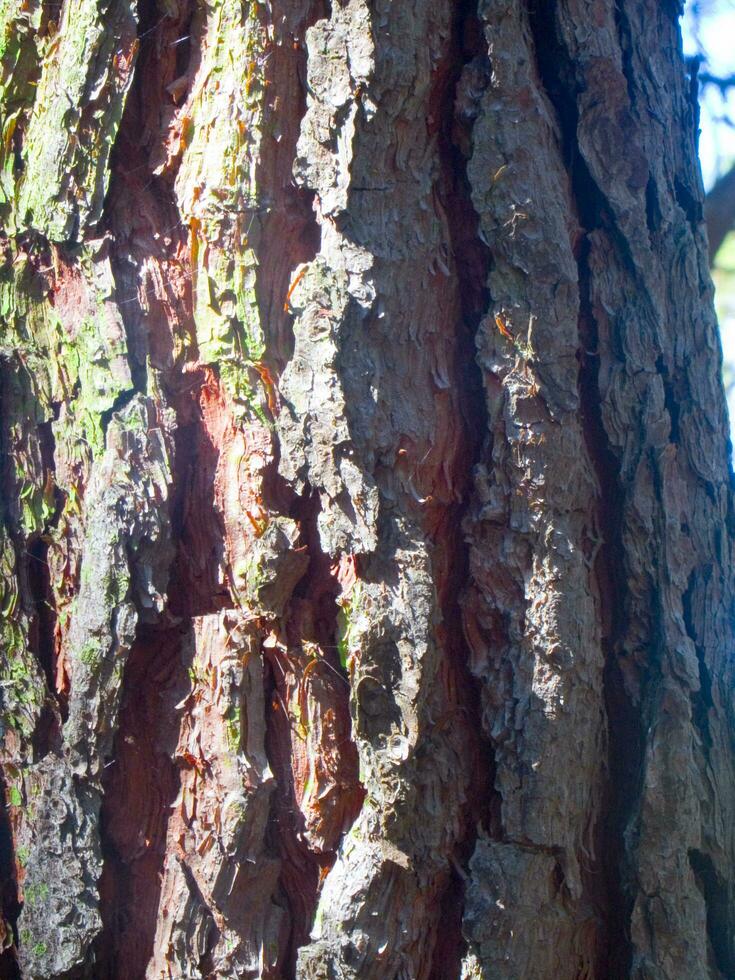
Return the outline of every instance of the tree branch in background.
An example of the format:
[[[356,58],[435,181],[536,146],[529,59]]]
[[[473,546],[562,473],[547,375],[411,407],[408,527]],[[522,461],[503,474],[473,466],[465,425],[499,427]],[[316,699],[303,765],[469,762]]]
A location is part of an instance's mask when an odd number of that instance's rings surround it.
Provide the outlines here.
[[[735,87],[735,74],[731,74],[726,76],[719,76],[706,72],[698,72],[698,79],[699,85],[703,87],[709,85],[718,88],[723,95],[725,96],[730,88]]]
[[[706,198],[704,211],[710,250],[710,265],[714,264],[715,257],[726,236],[735,226],[735,165],[717,181],[708,194]]]
[[[714,264],[717,253],[728,233],[735,228],[735,165],[715,183],[707,195],[705,203],[705,215],[709,244],[710,266]],[[735,74],[720,76],[707,72],[699,71],[699,58],[689,60],[690,71],[696,61],[696,78],[699,88],[712,87],[718,89],[724,101],[729,91],[735,87]],[[726,114],[721,121],[732,125],[732,121]]]

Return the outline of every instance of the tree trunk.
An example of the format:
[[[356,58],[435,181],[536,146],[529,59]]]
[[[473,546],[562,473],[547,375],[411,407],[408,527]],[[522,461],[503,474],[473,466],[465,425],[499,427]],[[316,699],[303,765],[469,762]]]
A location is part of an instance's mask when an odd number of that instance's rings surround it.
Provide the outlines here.
[[[6,0],[0,7],[0,139],[2,464],[0,713],[5,806],[0,865],[4,879],[3,976],[35,978],[271,978],[391,980],[575,980],[735,978],[732,505],[726,419],[697,160],[695,109],[685,77],[674,0],[252,0]]]

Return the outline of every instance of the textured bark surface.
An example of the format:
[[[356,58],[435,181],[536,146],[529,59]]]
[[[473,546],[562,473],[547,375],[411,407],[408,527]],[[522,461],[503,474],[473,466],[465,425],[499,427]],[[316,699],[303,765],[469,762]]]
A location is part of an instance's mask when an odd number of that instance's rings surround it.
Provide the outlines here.
[[[304,980],[546,980],[728,978],[735,977],[735,774],[733,770],[733,515],[725,415],[696,150],[696,114],[680,54],[677,4],[658,0],[333,0],[62,0],[0,0],[0,477],[0,726],[3,778],[1,975],[32,978],[300,978]]]

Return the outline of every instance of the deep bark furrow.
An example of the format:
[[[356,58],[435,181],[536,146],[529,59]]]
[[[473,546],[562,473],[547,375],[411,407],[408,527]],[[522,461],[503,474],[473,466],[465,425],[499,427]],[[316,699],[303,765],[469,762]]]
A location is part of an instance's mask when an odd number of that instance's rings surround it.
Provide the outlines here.
[[[597,475],[598,493],[594,544],[591,557],[605,663],[603,670],[603,699],[607,722],[607,762],[604,788],[594,836],[596,861],[587,873],[587,885],[602,926],[597,943],[596,963],[610,977],[627,977],[632,961],[630,926],[632,902],[624,839],[627,827],[638,800],[642,777],[644,737],[639,709],[626,691],[618,656],[627,627],[626,572],[622,535],[625,491],[620,475],[620,464],[607,436],[602,415],[599,376],[602,356],[600,335],[591,299],[590,234],[601,229],[607,234],[608,206],[577,148],[579,117],[574,67],[558,35],[556,5],[532,5],[530,19],[539,74],[560,128],[573,205],[580,224],[574,247],[579,282],[579,380],[580,410],[587,452]],[[616,21],[622,38],[621,11],[616,6]]]
[[[597,479],[585,446],[577,384],[579,285],[574,249],[578,231],[565,165],[565,145],[538,75],[529,16],[514,4],[495,2],[481,5],[492,76],[473,129],[469,175],[482,233],[491,250],[490,307],[478,333],[478,356],[485,384],[491,438],[476,476],[475,497],[466,527],[471,537],[471,574],[466,603],[466,627],[473,651],[473,669],[482,682],[484,725],[495,749],[500,810],[497,836],[479,839],[471,864],[464,931],[470,943],[463,976],[583,975],[596,969],[600,927],[595,913],[593,816],[599,807],[603,784],[597,761],[604,742],[602,690],[602,641],[591,568],[599,533],[596,511]],[[580,750],[573,760],[564,754],[573,742]],[[489,906],[493,892],[499,896],[499,913]],[[543,939],[549,928],[556,934],[553,946]]]
[[[47,699],[35,733],[36,756],[43,756],[49,751],[54,740],[58,737],[61,721],[61,707],[55,693],[56,657],[56,614],[48,564],[48,544],[40,538],[35,541],[26,543],[25,554],[29,590],[34,609],[32,628],[29,638],[31,650],[46,680]]]
[[[431,978],[459,977],[467,945],[462,929],[467,867],[479,832],[489,831],[497,814],[497,795],[494,787],[495,761],[491,742],[481,730],[482,707],[470,668],[472,652],[463,629],[462,601],[469,571],[470,549],[468,541],[455,532],[462,526],[470,503],[474,468],[480,460],[488,424],[481,376],[476,360],[476,332],[488,305],[487,282],[492,253],[479,236],[479,219],[473,204],[467,170],[472,126],[478,110],[478,102],[489,82],[490,71],[476,0],[463,0],[454,14],[450,38],[434,86],[431,117],[440,120],[438,136],[440,171],[437,187],[447,218],[452,257],[460,295],[460,315],[457,321],[451,379],[457,389],[462,422],[461,443],[456,459],[457,503],[446,510],[436,537],[437,551],[445,556],[444,591],[438,596],[442,612],[442,642],[453,671],[457,702],[466,720],[467,755],[471,765],[468,793],[462,816],[462,829],[452,859],[451,876],[442,897],[439,929],[432,959]]]
[[[125,963],[130,976],[142,977],[153,948],[166,839],[167,818],[179,790],[176,765],[168,753],[178,733],[176,705],[186,693],[185,630],[146,629],[136,640],[124,676],[119,725],[112,755],[103,775],[103,801],[100,818],[103,865],[100,887],[102,929],[95,941],[95,975],[101,979],[119,976],[119,964]]]
[[[610,978],[627,976],[631,965],[630,920],[632,901],[629,891],[625,853],[625,833],[640,790],[643,759],[643,723],[635,704],[626,690],[618,652],[626,627],[626,573],[621,542],[624,495],[618,462],[607,439],[600,408],[599,372],[601,359],[599,348],[600,338],[590,300],[589,241],[586,237],[591,229],[585,229],[585,237],[579,244],[580,310],[580,399],[587,448],[597,473],[599,487],[597,537],[593,561],[603,634],[602,639],[605,662],[603,670],[603,695],[607,724],[606,786],[597,819],[596,852],[600,857],[592,874],[598,878],[594,890],[598,912],[605,926],[599,942],[599,967],[608,971]]]
[[[323,880],[334,862],[340,844],[359,813],[365,794],[360,781],[357,752],[352,736],[349,708],[349,683],[339,650],[339,597],[342,591],[339,568],[321,548],[318,529],[319,497],[308,489],[293,502],[290,513],[300,527],[299,542],[310,560],[289,601],[285,627],[279,639],[273,632],[264,652],[269,666],[267,752],[277,781],[271,820],[271,837],[282,860],[279,884],[290,911],[290,929],[283,955],[284,976],[294,976],[298,948],[307,943]]]

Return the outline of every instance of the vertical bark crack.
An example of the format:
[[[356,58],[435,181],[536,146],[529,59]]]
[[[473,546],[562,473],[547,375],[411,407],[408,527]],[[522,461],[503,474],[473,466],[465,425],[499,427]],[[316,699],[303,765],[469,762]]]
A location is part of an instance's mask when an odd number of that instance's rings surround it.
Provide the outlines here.
[[[597,542],[590,542],[597,585],[604,657],[603,692],[607,723],[607,779],[594,841],[599,865],[588,870],[586,884],[605,929],[598,951],[598,968],[614,979],[628,976],[632,960],[630,921],[633,905],[633,883],[629,880],[625,835],[641,792],[644,743],[640,705],[633,703],[625,673],[631,670],[620,645],[627,631],[625,597],[627,586],[622,538],[624,495],[619,463],[604,427],[599,379],[602,343],[609,344],[611,340],[600,336],[590,293],[592,272],[589,266],[590,235],[600,231],[614,235],[606,202],[597,187],[578,148],[578,110],[574,68],[557,33],[558,4],[530,1],[529,14],[539,75],[545,91],[556,112],[573,199],[581,227],[575,245],[579,287],[579,395],[585,445],[597,475],[599,484]]]
[[[713,746],[713,741],[709,718],[709,712],[714,706],[712,691],[712,678],[705,659],[702,643],[697,634],[692,606],[693,598],[700,578],[707,579],[711,577],[711,568],[706,567],[702,569],[693,569],[683,597],[683,612],[685,627],[696,651],[700,685],[699,690],[691,695],[693,721],[699,733],[704,751],[708,759]],[[711,860],[707,855],[702,856]]]
[[[256,283],[260,312],[267,336],[265,360],[276,379],[293,354],[292,314],[285,299],[296,269],[313,261],[320,248],[321,229],[314,212],[315,193],[293,179],[293,163],[296,157],[300,126],[306,112],[307,86],[306,32],[315,22],[330,15],[330,4],[325,0],[310,0],[306,4],[291,0],[275,0],[269,15],[277,37],[282,43],[274,44],[264,68],[265,81],[271,94],[265,109],[269,137],[263,144],[257,179],[258,184],[266,188],[267,208],[263,216],[259,251],[263,258]]]
[[[169,753],[178,733],[179,718],[174,706],[188,691],[187,621],[178,628],[141,628],[125,669],[119,723],[113,751],[102,780],[103,796],[100,825],[104,869],[100,884],[102,929],[95,944],[95,976],[102,980],[142,978],[153,951],[165,851],[168,815],[179,790],[178,770]]]
[[[29,634],[29,641],[45,677],[48,691],[45,706],[34,735],[38,757],[50,751],[51,743],[57,740],[59,735],[60,711],[66,699],[56,697],[56,643],[55,638],[56,612],[47,559],[49,546],[43,535],[28,543],[25,553],[29,586],[35,612]]]
[[[601,855],[605,884],[603,894],[595,885],[594,871],[590,881],[596,896],[599,912],[607,924],[606,948],[600,951],[600,963],[607,963],[611,979],[627,977],[631,963],[630,922],[633,900],[631,891],[632,883],[627,880],[625,834],[641,790],[644,741],[640,711],[628,693],[624,671],[628,668],[620,644],[626,630],[624,597],[626,584],[622,544],[623,496],[618,462],[609,444],[602,419],[598,375],[600,363],[600,339],[589,296],[588,242],[585,235],[579,245],[578,263],[580,287],[580,365],[579,378],[580,400],[587,450],[596,469],[601,490],[598,502],[598,535],[600,542],[594,563],[603,632],[602,638],[604,655],[603,690],[608,727],[607,786],[600,808],[601,816],[596,836],[596,852]]]
[[[467,172],[471,129],[491,71],[478,12],[478,0],[463,0],[457,5],[443,65],[439,68],[432,98],[433,118],[437,119],[440,168],[437,190],[447,217],[454,267],[459,283],[461,318],[456,325],[452,381],[459,394],[463,444],[457,455],[458,471],[451,480],[457,491],[457,503],[446,508],[437,535],[437,545],[448,556],[440,601],[443,619],[442,636],[444,649],[457,687],[456,698],[466,716],[467,753],[471,761],[468,795],[462,816],[463,826],[452,857],[449,880],[440,899],[442,910],[431,966],[431,978],[459,976],[467,945],[462,933],[466,871],[479,831],[494,832],[499,807],[494,782],[495,761],[492,745],[484,732],[479,692],[470,670],[470,652],[462,621],[462,599],[469,577],[469,544],[456,530],[462,527],[474,487],[473,473],[488,440],[488,419],[480,370],[476,360],[476,335],[481,320],[489,307],[488,277],[492,259],[490,250],[479,234],[479,218],[473,204]]]
[[[289,937],[283,955],[284,976],[295,977],[298,949],[308,942],[321,885],[333,863],[338,847],[360,810],[366,793],[359,780],[357,749],[352,738],[349,704],[350,688],[346,670],[339,657],[339,597],[343,589],[336,574],[337,566],[321,548],[317,523],[320,507],[319,496],[308,487],[304,493],[293,498],[290,514],[299,524],[301,542],[310,561],[288,604],[282,645],[270,646],[263,651],[269,666],[266,682],[267,733],[265,746],[277,781],[272,803],[271,830],[274,847],[282,859],[279,883],[291,914]],[[307,793],[306,783],[314,779],[312,769],[324,764],[319,754],[331,756],[330,769],[338,759],[339,774],[330,794],[341,798],[330,805],[325,799],[325,811],[319,826],[308,823],[300,804]],[[322,724],[328,714],[335,717],[338,740],[328,737],[316,745],[311,740],[311,727]]]
[[[48,691],[45,705],[34,736],[36,751],[39,757],[45,755],[58,740],[60,735],[60,725],[65,721],[68,714],[68,699],[66,693],[59,685],[58,668],[59,644],[57,632],[57,613],[48,560],[49,552],[50,533],[58,526],[65,502],[64,495],[55,483],[55,446],[51,421],[38,424],[39,449],[47,486],[53,486],[54,511],[47,519],[43,532],[27,543],[25,551],[28,582],[35,612],[29,635],[29,641],[45,677]]]

